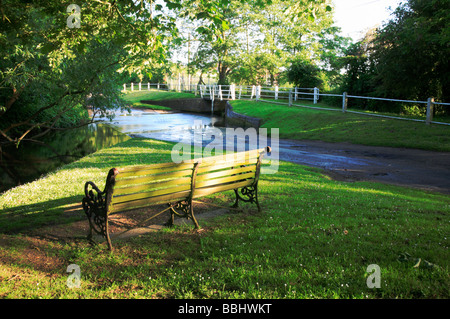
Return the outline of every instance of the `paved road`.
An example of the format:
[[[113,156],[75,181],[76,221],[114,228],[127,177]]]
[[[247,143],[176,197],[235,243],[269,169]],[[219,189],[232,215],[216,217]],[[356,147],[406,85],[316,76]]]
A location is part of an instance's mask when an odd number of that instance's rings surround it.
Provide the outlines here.
[[[370,180],[437,191],[450,194],[450,152],[436,152],[420,150],[356,145],[345,143],[328,143],[317,141],[305,141],[281,140],[279,144],[280,160],[288,161],[310,166],[324,168],[333,178],[351,181],[364,180]]]

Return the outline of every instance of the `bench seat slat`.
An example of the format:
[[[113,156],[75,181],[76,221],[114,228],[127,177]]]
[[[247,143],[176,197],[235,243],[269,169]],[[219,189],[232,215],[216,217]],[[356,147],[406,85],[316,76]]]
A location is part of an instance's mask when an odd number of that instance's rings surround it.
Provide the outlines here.
[[[250,166],[235,168],[229,169],[216,172],[203,174],[201,175],[197,175],[196,181],[202,181],[215,178],[230,176],[237,174],[248,173],[252,172],[254,175],[256,171],[256,165],[248,165]]]
[[[162,204],[166,204],[170,202],[175,202],[185,200],[189,197],[190,191],[189,189],[188,191],[184,191],[171,194],[158,196],[144,199],[121,203],[116,204],[111,206],[111,212],[116,212],[128,210],[137,208],[144,207],[151,205]]]
[[[164,181],[164,180],[176,178],[181,177],[187,177],[192,176],[192,169],[187,169],[189,170],[185,170],[173,172],[165,174],[154,175],[135,178],[131,178],[119,180],[118,179],[115,183],[115,187],[117,187],[129,185],[134,185],[141,184],[150,183],[158,181]]]

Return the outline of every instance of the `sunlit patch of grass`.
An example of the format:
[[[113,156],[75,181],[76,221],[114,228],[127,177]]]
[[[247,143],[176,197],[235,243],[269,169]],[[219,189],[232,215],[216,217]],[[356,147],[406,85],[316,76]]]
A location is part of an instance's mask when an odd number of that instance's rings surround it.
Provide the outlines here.
[[[271,103],[245,100],[229,101],[237,113],[263,119],[262,127],[271,128],[279,128],[280,138],[312,140],[319,140],[327,142],[347,142],[355,144],[378,146],[400,147],[442,151],[450,151],[450,127],[441,125],[427,125],[423,123],[367,116],[355,114],[312,109]]]

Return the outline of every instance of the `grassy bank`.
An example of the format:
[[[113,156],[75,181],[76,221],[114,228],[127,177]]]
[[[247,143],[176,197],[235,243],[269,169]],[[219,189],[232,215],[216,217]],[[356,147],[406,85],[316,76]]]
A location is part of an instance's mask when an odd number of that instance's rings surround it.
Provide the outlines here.
[[[170,108],[162,106],[152,105],[145,103],[140,102],[143,100],[152,100],[156,101],[176,99],[195,98],[199,98],[193,94],[189,93],[172,92],[164,91],[151,90],[149,91],[139,91],[129,92],[124,95],[124,99],[130,107],[139,108],[146,108],[158,110],[170,110]]]
[[[235,112],[263,119],[263,127],[272,128],[279,128],[280,138],[304,140],[319,140],[329,142],[346,142],[364,145],[412,148],[440,151],[450,151],[450,126],[436,125],[428,125],[424,123],[383,118],[349,113],[345,114],[339,111],[328,111],[305,108],[297,106],[290,107],[286,105],[245,100],[230,101]]]
[[[103,245],[92,247],[86,243],[87,222],[79,206],[85,181],[93,181],[102,188],[108,170],[112,167],[170,161],[171,143],[142,139],[133,139],[90,155],[39,180],[10,190],[0,195],[0,297],[5,298],[298,298],[448,298],[450,285],[448,264],[450,199],[446,195],[375,183],[333,181],[318,170],[281,161],[277,174],[260,176],[260,200],[264,210],[260,213],[248,204],[243,211],[201,222],[204,232],[194,233],[191,226],[179,226],[128,240],[114,242],[115,252],[109,253]],[[369,289],[366,284],[367,277],[366,268],[372,264],[380,265],[381,272],[381,289]],[[81,268],[81,288],[67,288],[67,266],[74,263]],[[218,205],[231,205],[234,195],[233,191],[210,196],[207,200]]]

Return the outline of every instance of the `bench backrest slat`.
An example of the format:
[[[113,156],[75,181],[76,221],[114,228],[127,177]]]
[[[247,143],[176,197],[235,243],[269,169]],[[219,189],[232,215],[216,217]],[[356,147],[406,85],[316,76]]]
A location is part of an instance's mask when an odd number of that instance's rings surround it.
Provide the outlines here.
[[[182,177],[188,177],[192,175],[192,169],[177,171],[168,173],[145,176],[135,178],[117,179],[116,178],[115,187],[130,185],[146,184],[151,183],[153,184],[158,181],[162,181]],[[120,172],[118,176],[120,178]]]
[[[184,178],[179,178],[166,181],[154,181],[150,183],[138,185],[136,186],[132,184],[131,186],[127,186],[120,188],[114,188],[114,198],[119,195],[133,194],[154,189],[169,187],[173,187],[175,185],[189,185],[191,181],[191,177],[182,177]]]
[[[230,167],[231,168],[225,170],[215,171],[211,173],[199,174],[199,171],[197,177],[197,181],[202,181],[210,179],[228,176],[245,173],[252,172],[254,173],[256,169],[256,164],[252,164],[254,165],[249,165],[244,167],[240,167],[240,166],[236,168]]]
[[[188,165],[192,163],[179,163],[179,164],[171,162],[166,162],[168,163],[161,163],[145,165],[132,166],[119,168],[117,169],[120,173],[135,172],[144,170],[155,169],[170,167],[174,168],[178,166],[183,167],[184,165]]]
[[[256,163],[257,159],[256,158],[251,160],[247,161],[225,162],[225,161],[218,162],[214,164],[206,163],[201,163],[200,167],[198,169],[198,174],[201,174],[207,172],[211,172],[224,169],[242,166],[247,165],[253,165]]]
[[[192,163],[182,163],[178,164],[174,163],[168,163],[172,166],[165,165],[161,167],[154,167],[157,166],[162,166],[160,165],[150,165],[146,167],[137,167],[133,170],[121,171],[119,168],[119,174],[116,178],[116,180],[129,177],[145,176],[149,175],[160,174],[164,173],[177,171],[189,169],[192,169],[193,165]]]
[[[261,149],[257,149],[253,150],[240,152],[230,152],[224,153],[221,155],[217,155],[209,157],[206,157],[202,158],[202,163],[207,163],[228,162],[235,162],[240,160],[241,159],[246,159],[257,158],[261,152]]]
[[[171,202],[175,202],[179,201],[184,200],[189,197],[191,191],[189,190],[172,194],[164,195],[153,197],[137,200],[112,205],[112,209],[111,212],[116,212],[128,210],[143,207],[150,206],[148,205],[165,204]]]
[[[175,193],[182,191],[185,191],[190,190],[190,185],[181,185],[183,186],[178,186],[167,188],[165,188],[154,190],[130,194],[119,196],[114,196],[113,206],[114,205],[116,205],[120,203],[126,202],[143,199],[163,195]]]
[[[203,188],[215,186],[218,186],[232,182],[236,182],[250,179],[254,179],[255,175],[254,171],[249,173],[236,175],[213,179],[208,180],[200,182],[197,180],[196,184],[196,188],[194,192],[195,194],[198,189]]]
[[[193,198],[197,198],[208,195],[223,191],[230,190],[243,187],[252,185],[254,180],[253,179],[249,179],[249,180],[231,183],[212,187],[200,188],[196,189],[194,193]]]

